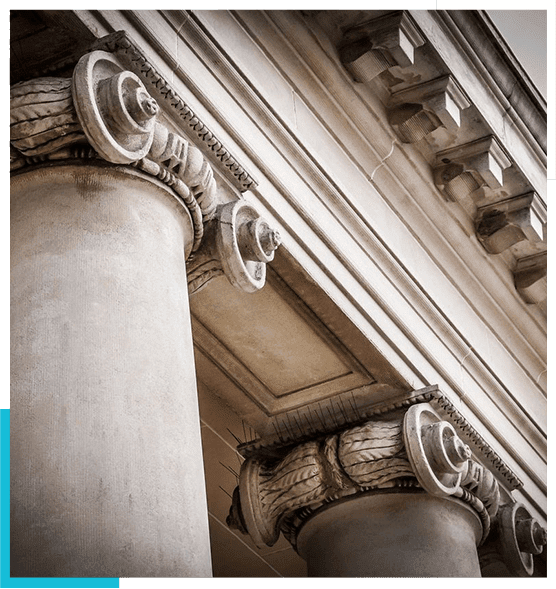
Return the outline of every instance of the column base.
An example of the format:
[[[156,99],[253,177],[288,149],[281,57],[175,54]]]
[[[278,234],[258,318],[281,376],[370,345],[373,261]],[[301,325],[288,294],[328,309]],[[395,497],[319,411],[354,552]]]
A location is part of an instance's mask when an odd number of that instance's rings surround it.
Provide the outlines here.
[[[344,499],[321,508],[300,529],[297,540],[298,553],[307,561],[309,576],[321,577],[481,577],[476,547],[482,535],[482,524],[477,514],[464,503],[456,499],[438,498],[423,492],[374,492]]]

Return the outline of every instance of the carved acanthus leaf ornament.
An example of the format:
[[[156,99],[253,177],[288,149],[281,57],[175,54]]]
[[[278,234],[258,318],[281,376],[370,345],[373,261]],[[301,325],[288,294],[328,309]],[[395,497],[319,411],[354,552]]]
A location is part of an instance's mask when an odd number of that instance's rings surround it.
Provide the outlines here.
[[[398,479],[415,476],[403,447],[403,415],[398,414],[387,420],[374,421],[319,440],[307,442],[294,447],[278,463],[269,463],[253,457],[243,463],[239,483],[239,491],[230,512],[228,524],[249,533],[257,546],[272,545],[278,540],[281,522],[301,508],[316,508],[329,501],[374,488],[393,487]]]
[[[272,458],[267,454],[252,455],[243,464],[227,522],[229,526],[251,536],[257,547],[271,546],[277,541],[281,530],[295,547],[297,531],[313,513],[325,504],[362,493],[401,490],[408,487],[419,488],[435,496],[460,499],[477,512],[483,525],[482,545],[489,536],[492,521],[497,515],[500,505],[500,491],[498,482],[492,473],[473,457],[470,449],[459,437],[451,424],[443,420],[428,403],[418,403],[405,410],[397,410],[341,432],[323,436],[285,449],[282,457]]]
[[[233,285],[246,292],[253,292],[265,285],[266,263],[271,261],[281,238],[259,215],[255,209],[242,200],[219,205],[212,168],[200,150],[159,121],[160,107],[136,74],[122,68],[116,58],[106,51],[96,50],[82,57],[76,65],[72,78],[41,78],[19,83],[11,88],[10,162],[12,170],[43,161],[87,157],[99,157],[110,163],[131,165],[162,181],[172,189],[187,207],[193,221],[194,237],[188,268],[190,294],[198,291],[214,277],[225,274]]]

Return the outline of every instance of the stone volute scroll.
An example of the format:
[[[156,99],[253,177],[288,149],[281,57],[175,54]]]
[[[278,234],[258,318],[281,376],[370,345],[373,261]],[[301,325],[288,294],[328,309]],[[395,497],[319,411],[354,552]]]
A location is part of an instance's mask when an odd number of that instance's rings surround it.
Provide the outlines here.
[[[76,65],[72,78],[42,78],[16,84],[11,90],[11,169],[15,170],[36,163],[74,158],[95,157],[117,165],[130,165],[160,180],[172,189],[186,206],[192,219],[194,234],[187,265],[190,294],[196,292],[216,276],[225,274],[233,285],[246,292],[258,291],[265,283],[266,263],[270,262],[281,238],[260,216],[254,208],[242,199],[226,204],[219,203],[213,170],[199,149],[160,121],[160,107],[136,74],[121,67],[117,59],[108,51],[96,50],[82,57]],[[196,256],[202,241],[207,243]]]
[[[243,463],[227,522],[230,527],[250,536],[259,548],[276,544],[281,531],[297,550],[297,538],[307,523],[333,505],[385,493],[424,493],[442,500],[459,501],[474,513],[482,531],[477,538],[476,546],[491,545],[493,536],[500,537],[499,528],[506,519],[506,510],[514,510],[515,503],[502,503],[500,485],[494,474],[477,459],[468,444],[463,441],[454,425],[446,420],[428,403],[414,403],[406,410],[396,407],[391,411],[382,412],[366,422],[287,447],[281,452],[271,445],[266,450],[262,442]],[[528,530],[519,537],[528,537],[519,546],[529,554],[537,554],[545,543],[545,531],[530,517],[521,527]],[[507,540],[498,553],[501,559],[511,558]]]
[[[280,235],[261,217],[253,206],[242,200],[238,200],[218,206],[214,221],[209,224],[203,245],[188,261],[188,281],[190,295],[200,291],[213,277],[225,275],[233,286],[247,293],[256,292],[264,286],[266,275],[266,264],[273,260],[275,251],[281,242]]]
[[[171,187],[190,212],[194,228],[193,252],[199,247],[204,231],[204,225],[214,217],[217,202],[215,182],[212,169],[199,150],[159,121],[160,107],[135,74],[122,68],[114,57],[108,52],[97,50],[83,56],[76,65],[72,78],[45,77],[22,82],[11,87],[11,125],[10,130],[12,170],[43,162],[72,159],[95,158],[114,164],[128,164],[155,177]]]
[[[150,96],[137,76],[131,72],[122,70],[111,55],[96,51],[84,56],[78,63],[74,71],[73,80],[73,92],[77,113],[89,141],[100,155],[109,162],[126,164],[137,161],[147,156],[154,139],[156,120],[159,108],[155,100]]]

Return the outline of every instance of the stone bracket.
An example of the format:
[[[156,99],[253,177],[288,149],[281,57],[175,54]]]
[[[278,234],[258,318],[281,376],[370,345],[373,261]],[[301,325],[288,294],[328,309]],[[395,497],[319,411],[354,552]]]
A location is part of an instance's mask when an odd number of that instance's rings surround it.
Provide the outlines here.
[[[546,224],[547,218],[546,207],[534,191],[526,194],[501,201],[478,208],[475,223],[477,237],[488,253],[495,254],[500,253],[520,241],[527,240],[533,243],[544,241],[546,237]]]
[[[514,283],[517,290],[520,295],[525,302],[531,304],[537,304],[546,300],[547,294],[547,251],[518,259],[514,271]]]
[[[475,141],[438,152],[433,172],[435,183],[448,201],[459,201],[470,195],[476,190],[486,185],[493,190],[500,189],[504,184],[503,171],[511,166],[512,162],[494,136],[487,136]]]
[[[340,60],[355,80],[359,82],[368,82],[387,69],[394,66],[407,67],[414,63],[414,50],[425,43],[424,39],[405,11],[397,11],[361,24],[346,31],[339,50]]]
[[[402,141],[406,143],[415,143],[441,126],[445,127],[450,132],[456,132],[461,122],[461,111],[468,108],[471,104],[455,80],[450,76],[445,76],[395,92],[391,95],[388,105],[388,120]]]
[[[470,223],[475,223],[477,237],[487,252],[497,254],[523,241],[514,252],[519,257],[535,254],[544,247],[546,228],[546,213],[539,198],[535,197],[529,210],[486,208],[484,204],[510,198],[520,200],[525,191],[544,193],[539,176],[524,175],[522,164],[506,153],[503,130],[494,130],[485,117],[488,113],[483,104],[471,104],[469,80],[455,70],[450,59],[440,53],[436,47],[433,30],[419,29],[421,18],[411,11],[394,11],[372,19],[373,11],[356,11],[349,20],[349,25],[341,29],[332,17],[320,19],[321,25],[338,48],[339,60],[357,83],[381,79],[379,97],[385,108],[389,123],[401,144],[412,144],[417,150],[407,154],[411,158],[419,151],[432,170],[432,180],[446,201],[461,203]],[[527,303],[537,303],[545,299],[545,270],[531,260],[534,269],[524,268],[516,274],[516,288]],[[525,112],[512,97],[508,98],[517,109],[525,127],[530,123]],[[542,131],[536,126],[535,139],[542,145]],[[370,99],[363,93],[359,97],[373,110]],[[511,271],[512,257],[503,260]],[[339,30],[344,33],[341,42],[336,41]],[[419,53],[414,50],[426,44]],[[387,71],[397,66],[399,70]]]

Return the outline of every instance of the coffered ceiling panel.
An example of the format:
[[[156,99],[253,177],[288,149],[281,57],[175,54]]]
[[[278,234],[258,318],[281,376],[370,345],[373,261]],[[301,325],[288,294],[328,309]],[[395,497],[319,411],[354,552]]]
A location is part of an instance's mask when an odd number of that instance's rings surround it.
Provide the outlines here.
[[[192,326],[195,349],[195,362],[198,380],[224,402],[254,430],[252,436],[289,437],[303,425],[317,429],[334,425],[333,415],[355,416],[368,405],[398,395],[411,388],[384,359],[380,353],[299,265],[282,244],[267,269],[266,283],[260,292],[247,294],[233,287],[224,276],[215,278],[190,298]]]
[[[194,338],[197,349],[270,415],[364,385],[372,384],[376,380],[275,272],[269,271],[265,287],[256,294],[245,294],[232,287],[225,278],[214,279],[198,296],[193,296],[191,302]]]

